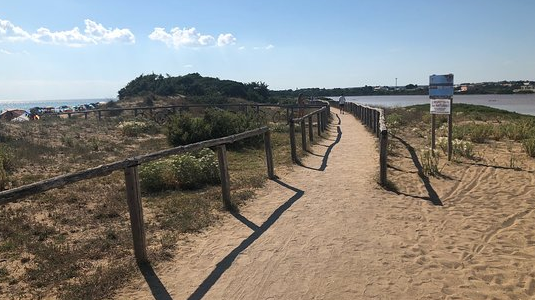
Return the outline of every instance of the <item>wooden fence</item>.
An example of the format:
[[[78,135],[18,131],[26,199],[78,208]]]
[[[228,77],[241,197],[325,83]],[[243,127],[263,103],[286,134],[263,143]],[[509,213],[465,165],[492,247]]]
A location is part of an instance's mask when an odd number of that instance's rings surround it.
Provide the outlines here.
[[[48,190],[62,187],[76,182],[93,178],[106,176],[115,171],[124,170],[127,200],[133,237],[135,258],[140,262],[147,261],[146,243],[138,168],[141,164],[173,155],[184,153],[210,147],[217,147],[222,190],[223,203],[227,209],[231,208],[230,189],[227,154],[225,145],[237,141],[263,134],[267,166],[267,174],[270,179],[275,179],[270,130],[267,126],[234,135],[216,139],[209,140],[168,149],[144,155],[128,158],[122,161],[112,163],[81,171],[60,176],[0,192],[0,205],[12,202],[28,196],[39,194]]]
[[[138,167],[139,165],[166,157],[211,147],[217,147],[223,200],[224,206],[228,209],[232,208],[230,192],[230,181],[226,148],[226,144],[263,134],[268,178],[275,179],[274,167],[270,132],[269,127],[265,126],[260,128],[221,138],[209,140],[163,150],[144,155],[136,156],[120,161],[99,166],[85,170],[67,174],[0,192],[0,206],[29,196],[36,195],[55,188],[60,188],[73,183],[94,178],[106,176],[115,171],[123,170],[125,177],[126,195],[132,231],[135,257],[140,262],[147,262],[146,242]],[[309,140],[313,142],[313,132],[312,117],[317,115],[318,135],[326,130],[329,119],[330,109],[329,103],[322,101],[303,106],[288,105],[284,106],[256,104],[253,105],[257,114],[262,106],[272,106],[285,108],[290,129],[290,136],[293,162],[297,162],[297,158],[295,138],[295,123],[299,122],[301,125],[303,149],[307,149],[305,120],[308,120]],[[56,115],[66,114],[70,117],[74,114],[85,114],[86,119],[88,113],[97,113],[100,120],[102,112],[117,111],[133,111],[135,116],[140,110],[151,109],[174,109],[196,107],[214,107],[207,105],[184,105],[180,106],[146,107],[97,110],[65,113],[56,113]],[[299,118],[293,118],[295,109],[306,109],[322,107],[321,108]],[[243,105],[240,107],[246,107],[251,105]]]
[[[292,160],[295,164],[298,162],[296,141],[295,130],[295,124],[299,122],[301,130],[302,148],[305,152],[307,149],[307,127],[305,123],[308,121],[308,133],[309,141],[312,142],[314,138],[313,125],[313,117],[316,115],[318,132],[318,136],[327,129],[327,125],[329,121],[330,110],[330,106],[326,105],[320,109],[314,111],[301,117],[295,118],[290,118],[289,123],[290,128],[289,129],[290,136],[291,154]]]
[[[134,107],[128,108],[112,108],[77,111],[65,112],[47,113],[42,116],[47,117],[55,117],[66,116],[70,118],[77,115],[83,115],[86,120],[89,115],[95,115],[98,120],[100,120],[107,114],[116,115],[121,114],[124,112],[131,112],[133,117],[142,116],[149,116],[159,123],[163,123],[170,115],[187,111],[193,108],[213,108],[213,107],[225,109],[237,108],[238,110],[248,113],[261,114],[261,108],[278,108],[286,110],[285,120],[289,120],[294,114],[294,110],[300,108],[304,108],[297,105],[261,104],[240,104],[191,104],[181,105],[159,106]],[[326,104],[320,101],[316,101],[304,106],[306,108],[319,108],[325,106]]]
[[[362,124],[368,127],[379,139],[379,155],[380,153],[379,164],[380,168],[379,173],[379,181],[382,186],[386,186],[387,182],[387,162],[388,132],[385,119],[384,109],[367,106],[352,102],[345,102],[346,110],[351,113],[357,118],[361,120]],[[331,101],[330,103],[338,108],[338,101]]]

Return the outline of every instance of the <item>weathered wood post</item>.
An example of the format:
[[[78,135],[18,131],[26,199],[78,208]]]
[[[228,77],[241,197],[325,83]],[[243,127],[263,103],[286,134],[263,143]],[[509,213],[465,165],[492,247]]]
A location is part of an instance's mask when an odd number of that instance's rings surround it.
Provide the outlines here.
[[[435,114],[431,114],[431,146],[432,150],[435,150],[436,144],[436,116]]]
[[[71,119],[71,115],[73,114],[69,113],[66,115],[68,115],[68,119]]]
[[[322,123],[323,127],[322,129],[324,132],[327,128],[327,122],[328,122],[326,114],[326,111],[325,108],[322,112]]]
[[[84,117],[87,121],[88,117],[88,112],[85,112],[84,115]]]
[[[290,139],[291,153],[292,161],[295,163],[297,163],[298,159],[297,158],[296,143],[295,134],[295,125],[293,119],[290,119]]]
[[[321,117],[319,111],[317,114],[317,124],[318,136],[321,136]]]
[[[377,121],[376,126],[377,129],[376,134],[377,134],[377,138],[380,138],[381,132],[381,116],[382,114],[384,118],[384,110],[381,109],[381,110],[376,111],[377,116],[376,123]]]
[[[383,130],[381,131],[380,140],[380,184],[384,187],[387,183],[387,153],[388,139],[388,135],[387,130]]]
[[[134,250],[135,257],[138,262],[143,263],[148,261],[146,249],[146,241],[144,225],[139,178],[137,165],[127,168],[124,170],[125,176],[127,202],[129,210],[131,227],[132,231]]]
[[[301,131],[302,143],[302,147],[303,151],[306,151],[307,149],[306,129],[305,123],[305,119],[303,118],[302,117],[300,123]]]
[[[223,145],[218,146],[218,157],[220,173],[221,180],[222,194],[223,201],[224,205],[227,210],[231,210],[232,208],[231,198],[230,191],[230,182],[228,170],[228,163],[227,156],[226,147],[223,143]]]
[[[134,110],[134,117],[137,117],[138,111],[136,107]]]
[[[99,109],[98,114],[98,119],[100,122],[101,118],[101,112]]]
[[[264,143],[266,155],[267,171],[269,180],[270,179],[275,179],[273,158],[271,142],[271,135],[269,130],[264,133]]]
[[[313,129],[313,119],[311,114],[308,118],[308,123],[309,135],[309,139],[312,144],[314,138]]]

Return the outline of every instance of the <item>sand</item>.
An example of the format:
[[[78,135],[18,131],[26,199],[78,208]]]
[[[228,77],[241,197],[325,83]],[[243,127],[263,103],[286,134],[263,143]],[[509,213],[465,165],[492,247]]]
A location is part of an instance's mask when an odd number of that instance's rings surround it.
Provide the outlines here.
[[[397,192],[386,191],[377,185],[378,159],[376,140],[352,115],[343,114],[329,127],[330,137],[315,145],[300,166],[278,180],[268,182],[251,203],[242,208],[240,214],[229,215],[217,226],[181,241],[172,261],[144,269],[132,283],[117,293],[116,299],[423,299],[530,299],[535,293],[535,248],[534,195],[535,177],[533,171],[518,171],[479,164],[453,164],[445,166],[443,178],[422,179],[407,147],[399,140],[391,139],[401,147],[401,156],[390,158],[389,178],[398,186]]]

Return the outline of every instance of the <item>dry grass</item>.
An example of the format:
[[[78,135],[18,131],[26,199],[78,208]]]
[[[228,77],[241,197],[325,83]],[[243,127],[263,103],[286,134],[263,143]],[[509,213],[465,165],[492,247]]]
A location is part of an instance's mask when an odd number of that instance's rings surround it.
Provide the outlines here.
[[[119,171],[108,176],[84,181],[28,198],[22,201],[0,206],[0,299],[35,299],[46,298],[75,299],[99,299],[108,297],[136,271],[124,185],[124,175]],[[12,149],[15,154],[16,169],[8,176],[12,188],[47,178],[92,167],[168,147],[164,134],[142,135],[135,137],[124,136],[118,126],[124,118],[107,118],[100,122],[79,118],[75,119],[54,119],[23,123],[1,123],[0,141]],[[224,213],[219,186],[209,186],[197,191],[169,191],[143,195],[144,214],[147,234],[147,242],[151,263],[171,258],[177,240],[184,233],[198,231],[217,222],[219,216]],[[236,207],[242,205],[254,195],[255,190],[262,187],[267,178],[264,148],[260,147],[229,152],[232,198]],[[276,169],[279,174],[291,169],[291,164],[288,132],[284,125],[275,125],[276,129],[272,134],[273,151]]]

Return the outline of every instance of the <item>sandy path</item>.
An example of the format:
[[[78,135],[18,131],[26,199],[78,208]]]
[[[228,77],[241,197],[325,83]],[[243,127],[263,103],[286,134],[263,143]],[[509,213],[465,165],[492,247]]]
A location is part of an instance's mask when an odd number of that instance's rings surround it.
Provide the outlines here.
[[[269,182],[253,202],[243,208],[240,215],[228,216],[221,225],[181,243],[174,259],[155,268],[154,276],[146,275],[148,280],[140,278],[117,294],[119,299],[338,299],[530,299],[535,291],[534,194],[535,175],[531,172],[518,172],[474,165],[457,169],[445,183],[432,180],[427,185],[418,178],[416,167],[410,164],[394,165],[390,172],[394,174],[403,193],[386,192],[377,186],[378,157],[374,138],[351,115],[340,115],[341,125],[331,124],[331,137],[321,142],[294,172],[276,182]],[[434,192],[444,206],[434,205],[430,198]],[[329,153],[327,164],[323,165],[325,153]],[[406,158],[412,157],[407,149]]]

